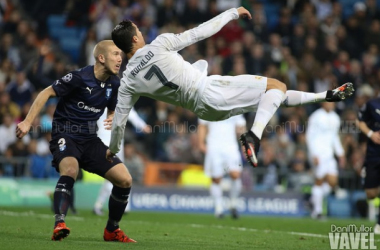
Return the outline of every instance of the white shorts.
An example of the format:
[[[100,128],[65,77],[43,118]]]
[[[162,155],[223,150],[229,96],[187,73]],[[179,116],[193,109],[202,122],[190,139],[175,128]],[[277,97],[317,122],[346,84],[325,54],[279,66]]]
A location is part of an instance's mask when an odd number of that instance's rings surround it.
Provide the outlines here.
[[[256,110],[261,97],[265,93],[267,86],[267,79],[266,77],[251,75],[229,76],[212,75],[205,78],[203,85],[205,84],[204,89],[201,95],[199,106],[197,110],[197,115],[202,119],[210,121],[217,121],[227,119],[232,116],[254,111]]]
[[[333,158],[328,158],[322,159],[324,158],[319,158],[319,165],[313,167],[315,177],[318,179],[322,179],[323,178],[327,175],[331,175],[336,176],[338,175],[338,169],[336,160]]]
[[[205,157],[204,170],[206,175],[211,178],[219,178],[232,171],[240,171],[241,173],[242,167],[242,161],[241,156],[239,151],[231,151],[227,153],[220,151],[214,151],[212,152],[208,152]]]

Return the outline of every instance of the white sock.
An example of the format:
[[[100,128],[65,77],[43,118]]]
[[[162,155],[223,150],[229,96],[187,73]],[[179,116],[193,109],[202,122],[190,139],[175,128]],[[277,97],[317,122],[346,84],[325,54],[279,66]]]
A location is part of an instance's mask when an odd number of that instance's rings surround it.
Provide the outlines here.
[[[242,182],[240,178],[234,180],[232,180],[231,184],[230,193],[231,205],[231,209],[237,207],[237,200],[241,192],[242,186]]]
[[[313,204],[313,212],[315,215],[322,214],[323,198],[323,190],[322,186],[320,186],[314,185],[312,188],[312,193],[311,200]]]
[[[251,130],[259,139],[261,139],[263,131],[270,120],[274,114],[277,110],[284,98],[284,92],[278,89],[271,89],[264,93],[258,105],[258,109],[257,110],[255,119],[252,127]]]
[[[326,97],[327,91],[319,93],[312,93],[299,91],[289,90],[285,92],[285,96],[281,104],[283,106],[287,107],[291,107],[298,106],[311,103],[315,103],[324,102]]]
[[[99,192],[97,199],[95,203],[94,208],[97,209],[101,210],[103,207],[103,205],[109,197],[112,191],[113,185],[112,183],[107,180],[105,180]]]
[[[327,196],[329,193],[330,195],[330,193],[332,189],[330,185],[328,183],[324,182],[322,185],[323,193],[324,196]]]
[[[214,202],[215,214],[218,215],[223,213],[223,192],[220,184],[212,183],[210,188],[210,192],[211,196],[214,200]]]

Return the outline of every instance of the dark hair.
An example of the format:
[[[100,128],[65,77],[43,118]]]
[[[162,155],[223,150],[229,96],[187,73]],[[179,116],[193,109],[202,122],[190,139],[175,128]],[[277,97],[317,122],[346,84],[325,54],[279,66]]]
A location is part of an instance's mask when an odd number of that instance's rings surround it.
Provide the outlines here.
[[[116,26],[115,27],[112,32],[112,39],[116,46],[120,49],[125,53],[128,54],[132,49],[133,45],[132,40],[133,36],[136,36],[136,29],[133,25],[133,23],[129,20],[124,20],[121,22]]]

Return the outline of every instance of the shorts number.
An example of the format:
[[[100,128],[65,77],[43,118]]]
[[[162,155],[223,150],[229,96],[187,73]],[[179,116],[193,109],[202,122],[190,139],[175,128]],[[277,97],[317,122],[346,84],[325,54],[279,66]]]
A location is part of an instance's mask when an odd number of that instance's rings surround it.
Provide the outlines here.
[[[60,138],[58,141],[59,149],[60,151],[64,151],[66,148],[66,143],[65,138]]]
[[[58,144],[61,148],[62,147],[66,144],[65,138],[60,138],[58,142]]]
[[[154,63],[151,68],[148,71],[144,77],[145,79],[149,80],[154,76],[152,75],[156,75],[159,80],[163,85],[168,87],[172,89],[178,89],[179,86],[171,82],[169,82],[158,66],[157,67]]]

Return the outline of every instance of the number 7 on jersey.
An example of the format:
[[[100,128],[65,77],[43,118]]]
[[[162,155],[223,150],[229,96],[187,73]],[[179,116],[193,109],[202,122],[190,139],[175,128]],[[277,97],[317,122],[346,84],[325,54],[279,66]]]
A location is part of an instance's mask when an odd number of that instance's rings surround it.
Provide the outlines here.
[[[151,68],[148,71],[144,77],[145,79],[149,80],[154,76],[152,75],[156,75],[159,80],[163,85],[168,87],[172,89],[178,89],[179,86],[171,82],[169,82],[158,66],[157,67],[154,63]]]

